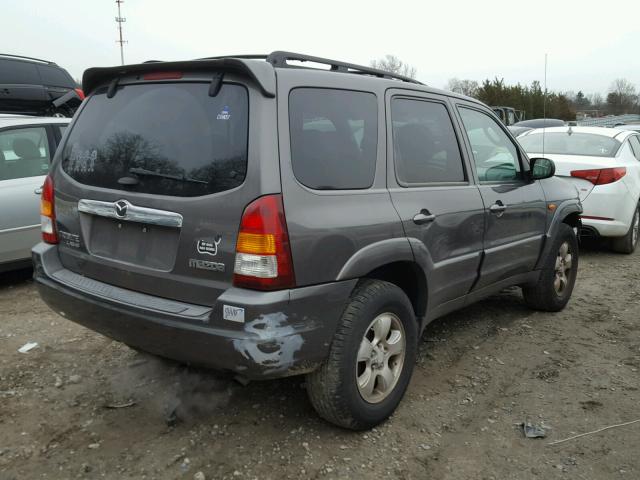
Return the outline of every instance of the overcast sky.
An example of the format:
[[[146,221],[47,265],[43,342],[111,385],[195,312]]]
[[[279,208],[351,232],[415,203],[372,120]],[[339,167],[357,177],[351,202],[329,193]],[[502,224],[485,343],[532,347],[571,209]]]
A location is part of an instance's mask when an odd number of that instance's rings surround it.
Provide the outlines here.
[[[123,7],[126,64],[152,59],[172,60],[241,53],[267,53],[274,50],[289,50],[364,64],[387,53],[394,54],[417,68],[417,79],[441,89],[452,76],[480,81],[486,78],[503,77],[507,83],[526,83],[544,78],[544,53],[549,53],[548,88],[555,91],[580,90],[605,94],[614,78],[626,77],[640,90],[640,0],[450,0],[396,1],[326,0],[319,2],[296,1],[124,0]],[[0,52],[31,56],[52,60],[64,67],[77,79],[87,67],[120,64],[115,17],[117,12],[115,0],[2,0],[0,39]]]

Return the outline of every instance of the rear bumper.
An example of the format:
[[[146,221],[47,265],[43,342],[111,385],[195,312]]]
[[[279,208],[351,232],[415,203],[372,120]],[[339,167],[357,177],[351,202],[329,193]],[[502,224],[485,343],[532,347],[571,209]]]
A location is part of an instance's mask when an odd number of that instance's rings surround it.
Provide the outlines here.
[[[52,309],[66,318],[118,341],[147,352],[193,365],[234,372],[250,379],[265,379],[306,373],[315,369],[325,358],[346,302],[357,280],[351,280],[276,292],[260,292],[231,288],[218,298],[213,308],[183,303],[126,290],[87,278],[65,269],[60,263],[56,247],[42,243],[33,248],[34,276],[41,297]],[[223,305],[244,308],[245,322],[236,322],[223,319]]]

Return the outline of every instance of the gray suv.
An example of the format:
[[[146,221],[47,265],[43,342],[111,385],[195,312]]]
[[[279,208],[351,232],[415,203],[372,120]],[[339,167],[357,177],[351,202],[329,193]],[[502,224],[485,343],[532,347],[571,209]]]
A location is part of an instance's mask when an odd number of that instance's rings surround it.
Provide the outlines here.
[[[78,111],[57,152],[42,195],[43,242],[33,249],[35,277],[42,298],[62,316],[138,349],[187,363],[230,372],[249,380],[305,374],[309,399],[323,418],[350,429],[367,429],[386,419],[400,402],[411,376],[421,332],[434,319],[508,287],[521,285],[527,305],[554,312],[566,306],[576,280],[581,205],[574,187],[555,177],[551,160],[529,158],[489,108],[470,98],[429,88],[411,79],[361,66],[286,52],[275,52],[267,56],[221,57],[179,62],[157,62],[85,71],[83,85],[88,97]],[[327,65],[327,69],[303,68],[304,62]]]

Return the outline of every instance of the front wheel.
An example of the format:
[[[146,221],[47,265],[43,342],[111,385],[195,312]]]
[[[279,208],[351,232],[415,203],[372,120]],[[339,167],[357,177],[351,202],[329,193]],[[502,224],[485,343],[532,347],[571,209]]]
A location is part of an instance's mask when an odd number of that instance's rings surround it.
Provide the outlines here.
[[[416,356],[418,327],[412,306],[404,292],[394,284],[378,280],[364,280],[356,288],[343,314],[331,346],[328,358],[320,368],[307,376],[307,392],[312,404],[321,417],[336,425],[355,430],[365,430],[378,424],[392,414],[401,400],[409,382]]]
[[[555,237],[552,241],[552,245],[543,264],[539,279],[535,285],[523,288],[524,301],[532,308],[545,311],[560,311],[565,307],[571,296],[577,276],[579,254],[577,237],[574,231],[569,225],[561,223]]]
[[[620,253],[630,254],[634,252],[638,242],[640,227],[640,207],[637,207],[634,213],[630,227],[626,235],[622,237],[612,239],[611,246],[613,251]]]

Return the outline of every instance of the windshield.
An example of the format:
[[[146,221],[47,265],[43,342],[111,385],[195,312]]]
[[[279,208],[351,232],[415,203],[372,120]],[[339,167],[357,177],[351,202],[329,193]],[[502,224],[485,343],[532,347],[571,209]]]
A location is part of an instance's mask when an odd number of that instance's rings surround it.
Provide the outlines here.
[[[225,83],[216,97],[209,97],[207,83],[170,83],[121,86],[112,98],[107,98],[106,88],[99,90],[89,98],[70,134],[63,151],[62,167],[65,172],[81,183],[103,188],[122,189],[125,184],[130,191],[177,196],[197,196],[219,192],[239,186],[245,179],[247,160],[248,120],[248,95],[245,87]]]
[[[542,133],[536,133],[518,137],[518,140],[527,153],[546,154],[579,155],[583,156],[614,157],[621,143],[613,138],[597,134],[581,133],[553,132],[555,133],[545,133],[544,138],[544,153],[543,150],[543,137]]]

